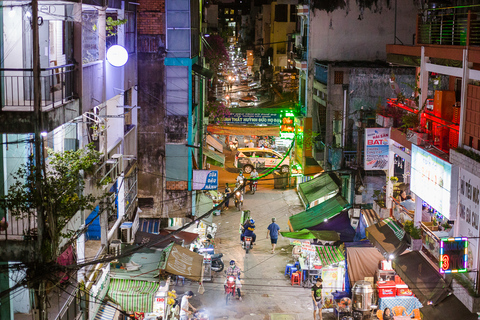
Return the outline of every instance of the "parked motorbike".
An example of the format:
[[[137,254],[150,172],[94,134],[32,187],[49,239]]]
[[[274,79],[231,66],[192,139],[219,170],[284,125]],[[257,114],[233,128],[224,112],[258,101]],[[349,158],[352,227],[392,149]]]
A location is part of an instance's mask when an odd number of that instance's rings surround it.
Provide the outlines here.
[[[249,250],[252,249],[253,249],[253,237],[249,236],[245,236],[242,238],[244,238],[242,246],[245,249],[247,254],[248,254]]]
[[[258,182],[257,180],[253,181],[254,180],[250,181],[250,190],[252,194],[256,194],[255,193],[257,189]]]
[[[235,206],[240,212],[242,209],[243,201],[240,199],[242,199],[241,195],[241,191],[236,191],[234,197],[235,202]]]
[[[223,271],[224,267],[224,263],[222,258],[224,254],[220,253],[219,254],[215,254],[211,255],[211,270],[216,271],[214,272],[219,272]]]
[[[231,276],[228,276],[227,278],[227,282],[225,286],[226,302],[227,306],[229,301],[229,300],[234,298],[236,293],[236,286],[235,277]]]

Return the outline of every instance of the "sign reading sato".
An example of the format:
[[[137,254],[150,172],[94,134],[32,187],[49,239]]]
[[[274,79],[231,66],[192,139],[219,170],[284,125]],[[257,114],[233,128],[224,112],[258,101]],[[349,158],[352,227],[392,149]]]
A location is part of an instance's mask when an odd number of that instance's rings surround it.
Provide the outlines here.
[[[439,260],[440,268],[440,273],[458,273],[467,272],[468,252],[468,238],[462,237],[463,238],[458,237],[454,238],[442,238],[440,242],[440,262]]]

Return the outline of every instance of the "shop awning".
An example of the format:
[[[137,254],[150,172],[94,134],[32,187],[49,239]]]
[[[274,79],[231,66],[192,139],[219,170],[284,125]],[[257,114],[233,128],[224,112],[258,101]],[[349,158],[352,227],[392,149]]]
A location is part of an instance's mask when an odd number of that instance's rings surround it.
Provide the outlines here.
[[[390,254],[397,256],[402,253],[408,248],[408,244],[403,240],[404,232],[402,228],[391,219],[387,218],[367,228],[366,229],[366,233],[367,239],[379,249],[386,257]]]
[[[340,240],[340,238],[337,232],[333,231],[313,231],[306,229],[302,229],[302,230],[295,232],[280,232],[281,235],[286,238],[293,239],[304,240],[308,240],[315,239],[325,241],[336,241]]]
[[[341,195],[337,194],[337,195],[327,200],[322,203],[295,215],[291,216],[288,223],[291,231],[295,231],[312,227],[324,222],[340,213],[343,210],[349,207],[349,204]]]
[[[273,136],[278,137],[280,134],[280,130],[278,125],[274,126],[247,125],[217,125],[209,124],[207,127],[207,131],[212,134],[225,135],[239,135],[237,136],[245,135],[249,136],[253,135],[260,136]]]
[[[192,67],[192,71],[200,75],[205,77],[205,78],[209,79],[213,78],[214,74],[214,72],[197,64],[193,64]]]
[[[345,260],[345,256],[344,256],[342,251],[339,247],[333,246],[316,246],[317,252],[320,259],[322,263],[322,266],[326,266],[340,262]]]
[[[160,285],[158,282],[154,282],[120,279],[111,279],[110,285],[108,291],[109,297],[125,311],[136,312],[141,312],[148,313],[153,311],[153,301],[156,293]]]
[[[437,304],[448,296],[451,291],[450,287],[439,273],[425,258],[419,251],[413,251],[397,256],[393,261],[393,268],[401,278],[409,287],[423,305],[427,305],[430,302]]]
[[[193,252],[177,244],[173,243],[163,250],[162,257],[159,268],[168,273],[185,277],[194,281],[201,282],[203,278],[203,256]]]
[[[223,152],[223,145],[222,141],[211,135],[207,135],[206,139],[206,143],[217,151],[221,153]]]
[[[446,298],[436,305],[429,305],[419,309],[423,317],[421,318],[424,320],[451,319],[472,320],[477,320],[479,316],[475,313],[471,313],[465,306],[456,296],[452,294]]]
[[[337,174],[330,172],[332,173],[324,173],[317,177],[313,179],[303,183],[299,184],[298,189],[298,193],[306,209],[308,209],[320,204],[326,200],[333,197],[338,193],[341,182],[336,175]]]
[[[113,320],[116,314],[117,309],[113,306],[107,303],[105,303],[100,306],[96,315],[95,316],[94,320]]]
[[[209,163],[212,165],[218,166],[220,167],[224,167],[225,161],[225,157],[224,155],[220,153],[209,149],[204,147],[203,149],[203,153],[207,158],[207,163]]]
[[[201,216],[203,215],[213,208],[213,200],[209,197],[203,193],[197,191],[196,195],[195,216]],[[210,226],[212,226],[213,222],[213,215],[211,212],[211,214],[202,219],[202,221],[206,224]]]
[[[365,223],[366,227],[368,227],[377,223],[381,220],[375,210],[371,209],[362,209],[361,212],[361,216]]]
[[[355,235],[355,231],[351,225],[350,219],[348,215],[348,210],[344,210],[337,215],[315,226],[309,227],[309,230],[313,230],[320,231],[329,230],[337,232],[339,234],[341,242],[350,242],[354,240]]]

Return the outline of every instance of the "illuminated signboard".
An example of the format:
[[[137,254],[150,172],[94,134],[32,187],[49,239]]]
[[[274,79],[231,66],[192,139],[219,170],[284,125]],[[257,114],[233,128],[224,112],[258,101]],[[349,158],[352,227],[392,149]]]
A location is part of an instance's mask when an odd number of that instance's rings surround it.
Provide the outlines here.
[[[389,143],[389,128],[366,128],[365,131],[365,145],[364,170],[384,170],[388,169]]]
[[[450,216],[450,197],[451,177],[452,165],[448,162],[439,158],[432,154],[412,144],[411,180],[411,190],[423,200],[439,212],[445,217],[450,220],[455,220],[455,215]]]
[[[295,135],[295,133],[294,114],[292,113],[287,112],[282,116],[280,128],[280,137],[284,139],[293,139]]]
[[[440,273],[458,273],[467,272],[468,252],[468,238],[464,237],[458,237],[454,238],[442,238],[440,242],[440,257],[439,261],[440,267]]]

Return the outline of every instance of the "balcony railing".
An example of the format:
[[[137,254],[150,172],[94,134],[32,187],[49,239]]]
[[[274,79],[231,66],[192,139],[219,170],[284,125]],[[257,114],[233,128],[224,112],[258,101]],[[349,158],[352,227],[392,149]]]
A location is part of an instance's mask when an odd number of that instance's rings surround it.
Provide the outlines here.
[[[0,95],[0,106],[3,111],[33,111],[34,101],[34,84],[33,69],[24,69],[4,68],[0,70],[0,82],[1,86]],[[40,81],[41,87],[41,108],[54,108],[62,105],[73,98],[73,76],[74,64],[57,66],[41,69]]]
[[[37,226],[36,215],[32,213],[20,218],[13,217],[9,214],[7,214],[6,221],[8,225],[6,229],[0,232],[0,241],[11,240],[33,240],[37,234]]]
[[[480,46],[480,22],[477,12],[454,9],[443,9],[441,8],[428,10],[423,13],[418,15],[417,26],[417,44],[445,45],[464,46]]]

